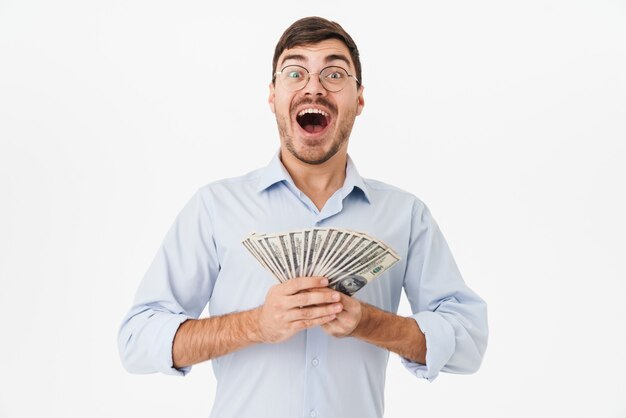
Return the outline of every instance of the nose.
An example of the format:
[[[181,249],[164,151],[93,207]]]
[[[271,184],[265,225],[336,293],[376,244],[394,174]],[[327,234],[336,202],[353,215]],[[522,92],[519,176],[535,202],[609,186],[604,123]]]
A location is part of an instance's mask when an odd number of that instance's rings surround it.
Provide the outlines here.
[[[303,94],[318,95],[325,96],[327,93],[327,91],[321,83],[319,73],[309,73],[309,79],[307,83],[303,89]]]

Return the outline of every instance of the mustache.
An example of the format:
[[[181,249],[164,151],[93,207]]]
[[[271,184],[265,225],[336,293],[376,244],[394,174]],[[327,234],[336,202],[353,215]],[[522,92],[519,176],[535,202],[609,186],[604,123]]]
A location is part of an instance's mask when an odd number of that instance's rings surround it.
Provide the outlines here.
[[[337,109],[335,105],[326,99],[321,97],[314,100],[308,98],[304,98],[297,102],[292,105],[292,112],[297,108],[303,105],[319,105],[328,108],[332,113],[337,113]]]

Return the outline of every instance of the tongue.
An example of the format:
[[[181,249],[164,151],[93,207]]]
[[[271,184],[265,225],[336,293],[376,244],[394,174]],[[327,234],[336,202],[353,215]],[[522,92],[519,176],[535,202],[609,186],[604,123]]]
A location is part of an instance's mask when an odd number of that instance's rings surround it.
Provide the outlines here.
[[[303,128],[309,133],[317,133],[323,130],[324,128],[320,125],[305,125]]]

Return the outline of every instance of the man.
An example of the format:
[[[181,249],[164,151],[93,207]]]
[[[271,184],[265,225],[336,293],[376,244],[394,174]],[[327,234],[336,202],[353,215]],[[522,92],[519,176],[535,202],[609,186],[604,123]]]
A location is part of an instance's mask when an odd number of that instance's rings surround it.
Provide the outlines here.
[[[469,374],[479,368],[487,340],[486,304],[464,284],[442,235],[424,204],[412,195],[385,184],[361,178],[347,154],[348,141],[355,117],[361,113],[364,103],[359,53],[353,39],[336,23],[314,17],[299,20],[286,30],[275,48],[269,105],[277,120],[281,149],[267,167],[237,178],[216,182],[201,188],[181,212],[139,287],[135,302],[120,328],[119,347],[124,366],[133,373],[156,372],[185,375],[193,364],[212,359],[218,386],[211,417],[382,417],[386,365],[390,351],[399,354],[408,371],[432,381],[440,371]],[[339,227],[364,232],[390,245],[402,259],[352,297],[327,288],[328,279],[320,277],[301,277],[278,284],[247,251],[240,241],[251,232],[277,232],[316,227]],[[403,287],[414,313],[410,318],[395,315]],[[210,317],[197,319],[208,302]]]

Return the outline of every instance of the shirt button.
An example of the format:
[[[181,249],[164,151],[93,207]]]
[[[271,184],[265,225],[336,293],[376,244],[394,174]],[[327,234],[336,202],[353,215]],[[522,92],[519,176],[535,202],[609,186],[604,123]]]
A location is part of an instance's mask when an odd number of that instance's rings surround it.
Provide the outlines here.
[[[315,418],[317,415],[317,411],[315,410],[311,410],[309,415],[311,418]]]
[[[318,358],[313,358],[311,362],[313,366],[317,366],[319,365],[319,361]]]

